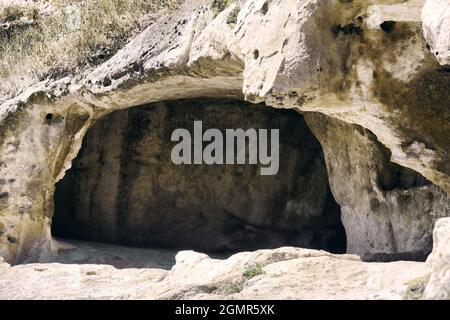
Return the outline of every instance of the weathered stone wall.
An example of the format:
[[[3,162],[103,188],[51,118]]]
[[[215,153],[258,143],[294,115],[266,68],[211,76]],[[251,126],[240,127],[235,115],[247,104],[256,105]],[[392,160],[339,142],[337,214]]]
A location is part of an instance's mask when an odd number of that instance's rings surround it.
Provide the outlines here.
[[[449,300],[450,298],[450,249],[449,245],[450,241],[450,218],[445,218],[438,221],[435,228],[433,238],[434,236],[434,243],[433,252],[427,260],[427,264],[433,271],[424,293],[424,299]]]
[[[185,100],[177,102],[169,102],[117,111],[99,120],[88,132],[79,155],[64,179],[57,185],[55,197],[56,204],[52,230],[54,235],[87,240],[142,246],[230,251],[284,246],[288,245],[345,252],[346,240],[340,217],[340,211],[331,194],[321,146],[308,129],[301,115],[291,110],[273,110],[264,106],[255,106],[242,102],[220,102],[216,100]],[[171,133],[178,128],[186,128],[193,134],[193,121],[203,121],[203,130],[216,127],[225,133],[225,129],[280,129],[280,170],[276,176],[263,176],[259,175],[259,165],[174,165],[170,159],[171,151],[176,142],[171,142]]]
[[[36,260],[48,256],[51,244],[50,224],[53,213],[53,195],[56,178],[68,156],[76,156],[76,140],[80,141],[83,134],[89,123],[90,115],[88,111],[74,104],[63,108],[43,108],[39,105],[31,109],[20,108],[14,113],[8,115],[0,135],[1,146],[0,159],[2,175],[0,181],[1,190],[0,205],[0,255],[13,262],[19,257],[24,257],[21,261]]]
[[[322,144],[329,174],[331,188],[337,201],[341,206],[343,223],[346,229],[348,242],[347,252],[358,254],[369,260],[413,259],[424,260],[432,249],[432,233],[435,222],[440,218],[450,216],[450,197],[443,191],[428,181],[418,173],[390,162],[390,152],[378,142],[375,136],[369,131],[356,125],[351,125],[324,115],[307,113],[305,117],[310,128]]]

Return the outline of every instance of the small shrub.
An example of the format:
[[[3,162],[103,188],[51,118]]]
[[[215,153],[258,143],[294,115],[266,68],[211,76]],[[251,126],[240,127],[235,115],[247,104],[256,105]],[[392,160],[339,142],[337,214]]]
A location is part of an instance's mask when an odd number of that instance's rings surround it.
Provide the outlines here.
[[[243,276],[244,280],[248,280],[264,273],[263,268],[262,270],[262,265],[258,263],[255,263],[249,267],[244,271]]]
[[[259,275],[265,274],[262,268],[263,268],[261,264],[257,263],[250,265],[247,269],[246,268],[242,275],[242,279],[238,282],[232,283],[227,287],[224,290],[226,294],[231,294],[240,293],[244,288],[245,282]]]
[[[222,12],[228,6],[232,3],[232,0],[214,0],[213,5],[212,5],[214,9],[215,9],[219,12]]]
[[[240,9],[241,8],[237,7],[233,9],[227,19],[227,24],[236,24],[238,15],[240,11]]]
[[[24,16],[24,9],[20,6],[15,4],[5,7],[3,10],[0,14],[0,21],[3,22],[12,22],[19,19]]]
[[[243,289],[243,282],[237,282],[239,283],[234,283],[229,286],[225,291],[226,294],[231,294],[240,293]]]

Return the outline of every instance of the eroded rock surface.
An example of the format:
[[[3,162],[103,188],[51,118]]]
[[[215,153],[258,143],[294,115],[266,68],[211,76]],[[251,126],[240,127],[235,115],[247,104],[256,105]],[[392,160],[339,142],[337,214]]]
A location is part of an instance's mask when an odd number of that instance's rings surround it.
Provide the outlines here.
[[[450,214],[450,197],[439,188],[433,185],[418,173],[390,162],[389,150],[379,143],[374,135],[366,129],[340,121],[324,115],[308,113],[305,118],[313,132],[322,144],[328,169],[331,187],[334,195],[342,210],[342,219],[347,235],[347,252],[357,254],[369,260],[400,259],[425,260],[432,249],[432,233],[434,224],[437,220]]]
[[[69,256],[82,257],[90,246],[92,256],[91,263],[95,262],[96,247],[92,244],[88,245],[73,243],[82,248],[66,253],[64,257],[56,261],[67,263],[30,264],[11,267],[4,263],[0,265],[0,298],[5,299],[184,299],[397,299],[421,297],[417,292],[417,284],[422,284],[430,270],[421,262],[368,263],[362,262],[354,255],[334,255],[321,251],[293,248],[287,247],[274,250],[261,250],[254,252],[243,252],[224,259],[213,259],[204,254],[188,251],[176,252],[175,263],[169,271],[162,268],[117,269],[110,265],[88,264],[81,264],[86,258],[75,260],[75,265]],[[120,258],[126,257],[127,248],[109,246],[110,258],[120,264]],[[147,249],[140,253],[145,259],[156,255],[163,256],[163,252],[153,252]],[[99,262],[106,260],[102,257]],[[169,259],[169,265],[173,262]]]
[[[422,15],[424,35],[426,39],[437,59],[442,65],[450,65],[450,0],[427,0],[423,9]]]
[[[450,300],[450,219],[446,218],[438,221],[434,231],[434,244],[433,253],[428,257],[427,264],[432,268],[433,272],[425,290],[424,295],[424,299],[431,299]]]

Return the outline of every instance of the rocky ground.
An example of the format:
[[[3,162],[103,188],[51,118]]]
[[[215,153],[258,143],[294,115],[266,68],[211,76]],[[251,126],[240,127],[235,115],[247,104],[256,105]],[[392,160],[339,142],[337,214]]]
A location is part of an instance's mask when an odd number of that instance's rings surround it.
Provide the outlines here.
[[[212,258],[207,255],[191,251],[170,251],[127,248],[118,246],[71,241],[59,244],[59,253],[50,263],[28,264],[13,266],[4,263],[0,265],[0,299],[406,299],[420,298],[430,271],[425,263],[415,262],[367,263],[352,255],[334,255],[327,252],[289,247],[272,250],[260,250],[253,252],[242,252],[227,258]]]

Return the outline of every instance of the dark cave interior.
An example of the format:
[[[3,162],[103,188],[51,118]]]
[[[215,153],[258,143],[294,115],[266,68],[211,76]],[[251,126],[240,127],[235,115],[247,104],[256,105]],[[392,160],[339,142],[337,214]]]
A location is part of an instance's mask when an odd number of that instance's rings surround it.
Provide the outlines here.
[[[329,187],[327,171],[321,146],[307,126],[302,116],[297,111],[272,109],[262,105],[253,105],[240,101],[198,99],[164,102],[115,111],[100,119],[89,129],[77,158],[73,160],[72,167],[56,186],[52,234],[57,237],[148,248],[189,249],[205,252],[230,252],[291,246],[325,250],[335,253],[344,253],[346,249],[346,234],[340,218],[340,208],[334,199]],[[248,164],[222,165],[175,165],[171,160],[171,151],[177,143],[171,141],[172,132],[180,127],[192,131],[194,121],[202,121],[204,129],[216,128],[222,132],[229,128],[256,129],[279,129],[279,170],[276,175],[264,176],[259,174],[259,166]]]

